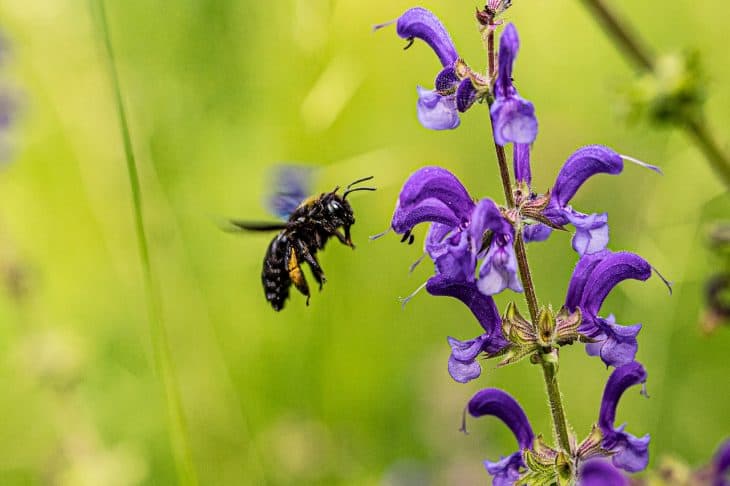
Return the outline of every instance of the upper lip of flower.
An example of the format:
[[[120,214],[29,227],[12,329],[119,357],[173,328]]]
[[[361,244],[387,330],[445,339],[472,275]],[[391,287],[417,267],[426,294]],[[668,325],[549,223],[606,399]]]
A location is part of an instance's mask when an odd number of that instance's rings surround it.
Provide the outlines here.
[[[617,326],[611,318],[603,319],[597,316],[605,299],[614,287],[624,280],[633,279],[644,281],[651,276],[652,269],[647,261],[635,254],[627,252],[614,253],[607,250],[598,253],[583,256],[579,261],[572,275],[566,296],[565,305],[571,312],[580,307],[583,314],[583,321],[578,331],[592,338],[601,337],[598,343],[588,345],[589,352],[592,352],[590,346],[599,347],[601,358],[608,366],[618,366],[633,361],[638,345],[635,337],[641,326]]]
[[[625,426],[614,427],[616,411],[620,399],[624,392],[632,386],[645,383],[647,378],[647,373],[641,364],[637,362],[631,362],[615,369],[610,376],[605,387],[598,419],[598,424],[603,434],[603,447],[614,454],[612,460],[615,466],[631,472],[637,472],[645,469],[648,463],[648,446],[650,438],[648,434],[640,439],[624,431]]]

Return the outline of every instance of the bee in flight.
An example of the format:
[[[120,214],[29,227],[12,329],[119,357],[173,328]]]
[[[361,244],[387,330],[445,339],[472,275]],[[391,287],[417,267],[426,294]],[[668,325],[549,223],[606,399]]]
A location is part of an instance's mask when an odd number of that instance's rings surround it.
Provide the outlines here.
[[[321,289],[326,279],[316,256],[332,236],[344,244],[354,249],[350,234],[350,228],[355,222],[353,210],[346,196],[357,191],[375,191],[374,187],[355,187],[360,183],[371,180],[373,176],[359,179],[346,186],[342,194],[338,194],[339,186],[330,192],[308,197],[307,170],[301,167],[285,166],[279,168],[275,175],[277,191],[269,198],[269,206],[281,218],[287,220],[279,222],[253,222],[230,219],[233,231],[279,231],[269,245],[263,261],[261,278],[266,299],[276,311],[280,311],[287,300],[292,283],[307,299],[308,306],[310,295],[309,287],[302,269],[303,261],[308,264],[317,283]]]

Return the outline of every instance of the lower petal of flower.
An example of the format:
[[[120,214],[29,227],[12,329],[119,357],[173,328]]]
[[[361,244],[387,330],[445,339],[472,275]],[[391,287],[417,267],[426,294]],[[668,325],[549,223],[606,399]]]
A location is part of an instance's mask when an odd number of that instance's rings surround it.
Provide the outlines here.
[[[504,98],[497,98],[491,108],[491,116],[494,129],[494,135],[496,143],[503,146],[508,143],[530,144],[534,141],[537,135],[538,125],[535,113],[534,106],[528,101],[523,99],[518,96],[512,96]]]
[[[456,99],[455,95],[443,96],[434,90],[428,90],[418,86],[418,92],[417,113],[420,123],[426,128],[434,130],[442,130],[453,129],[459,126],[460,121],[456,104]]]
[[[593,459],[588,461],[581,467],[579,475],[579,484],[582,486],[629,486],[629,481],[618,470],[607,461],[600,459]]]
[[[568,221],[574,226],[576,231],[572,241],[572,245],[575,251],[581,256],[596,253],[606,248],[609,240],[609,230],[607,222],[607,213],[601,213],[587,215],[576,211],[571,208],[567,208],[564,213]]]
[[[648,447],[650,442],[650,436],[648,434],[640,438],[634,436],[624,431],[625,425],[622,425],[613,432],[606,435],[603,442],[603,447],[614,452],[612,461],[615,466],[629,472],[638,472],[643,470],[647,467],[649,459]]]
[[[520,468],[524,466],[521,452],[518,451],[508,456],[497,462],[484,461],[485,469],[493,478],[492,486],[513,486],[518,480],[520,476]]]
[[[552,229],[548,226],[541,223],[531,224],[524,227],[523,231],[523,235],[525,242],[529,243],[534,242],[539,242],[547,240],[552,233]]]
[[[449,357],[448,366],[448,371],[451,377],[456,381],[460,383],[466,383],[479,377],[481,373],[481,367],[477,360],[463,361],[456,359],[453,354]]]
[[[482,292],[486,295],[494,295],[508,288],[516,292],[522,292],[523,288],[517,275],[517,263],[514,248],[509,244],[502,246],[495,241],[492,244],[481,266],[477,285]]]

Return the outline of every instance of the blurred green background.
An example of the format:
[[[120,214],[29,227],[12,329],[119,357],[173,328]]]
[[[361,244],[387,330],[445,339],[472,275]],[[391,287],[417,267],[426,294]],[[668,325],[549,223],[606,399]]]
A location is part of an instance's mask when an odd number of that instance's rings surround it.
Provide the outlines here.
[[[481,379],[463,386],[448,377],[446,335],[471,339],[480,329],[460,303],[420,294],[402,310],[397,299],[418,287],[433,271],[427,262],[409,276],[407,266],[419,256],[419,245],[401,245],[393,234],[371,243],[367,237],[386,229],[400,185],[411,172],[425,164],[443,164],[462,178],[473,195],[502,198],[484,106],[463,115],[459,130],[433,133],[421,127],[415,118],[416,84],[430,86],[440,65],[422,42],[405,51],[392,26],[373,34],[371,25],[395,18],[413,3],[405,0],[158,1],[113,0],[106,7],[140,172],[155,276],[163,288],[164,314],[200,484],[488,484],[481,462],[514,451],[514,439],[497,420],[469,421],[470,435],[458,432],[464,403],[484,386],[502,386],[522,402],[536,430],[551,434],[540,371],[526,362],[499,371],[488,361]],[[124,485],[176,483],[160,384],[154,373],[128,180],[107,65],[89,2],[61,0],[1,0],[0,27],[13,46],[0,74],[17,94],[22,116],[11,130],[12,159],[0,173],[0,264],[5,285],[0,307],[0,484]],[[523,41],[515,75],[521,93],[536,104],[541,130],[532,156],[535,185],[547,189],[565,158],[582,144],[601,143],[664,168],[664,178],[630,164],[621,176],[592,179],[573,202],[578,209],[610,212],[613,248],[637,251],[675,282],[671,298],[659,280],[622,283],[603,307],[622,323],[644,322],[638,358],[649,371],[649,401],[632,389],[623,400],[618,415],[634,434],[652,433],[652,462],[670,453],[698,465],[706,462],[717,444],[730,434],[727,327],[708,337],[700,331],[703,281],[719,263],[706,248],[705,237],[710,221],[729,216],[727,195],[684,134],[624,120],[619,92],[633,79],[632,72],[577,0],[516,0],[505,18],[517,24]],[[216,227],[221,218],[268,219],[263,205],[268,169],[281,160],[320,165],[318,191],[374,174],[379,191],[354,194],[356,252],[333,242],[320,257],[329,281],[307,308],[297,293],[281,313],[272,312],[263,297],[258,273],[270,235],[227,235]],[[662,51],[700,48],[709,81],[708,117],[725,143],[730,112],[726,1],[612,1]],[[560,376],[570,422],[582,438],[595,420],[608,370],[577,346],[563,350]],[[531,262],[541,300],[560,307],[575,260],[567,234],[557,234],[547,243],[531,246]],[[423,0],[448,26],[461,55],[480,69],[484,55],[473,18],[475,1]],[[504,294],[499,305],[519,296]]]

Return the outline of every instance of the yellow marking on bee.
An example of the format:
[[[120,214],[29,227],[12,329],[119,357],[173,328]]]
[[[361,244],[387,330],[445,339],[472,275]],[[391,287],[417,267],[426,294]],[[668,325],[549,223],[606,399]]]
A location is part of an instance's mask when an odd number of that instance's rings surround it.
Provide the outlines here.
[[[288,269],[289,275],[291,279],[297,288],[300,288],[304,283],[304,277],[300,266],[295,252],[292,250],[289,260],[288,265]]]
[[[304,207],[307,207],[311,205],[322,196],[314,195],[305,199],[298,205],[297,209]]]

